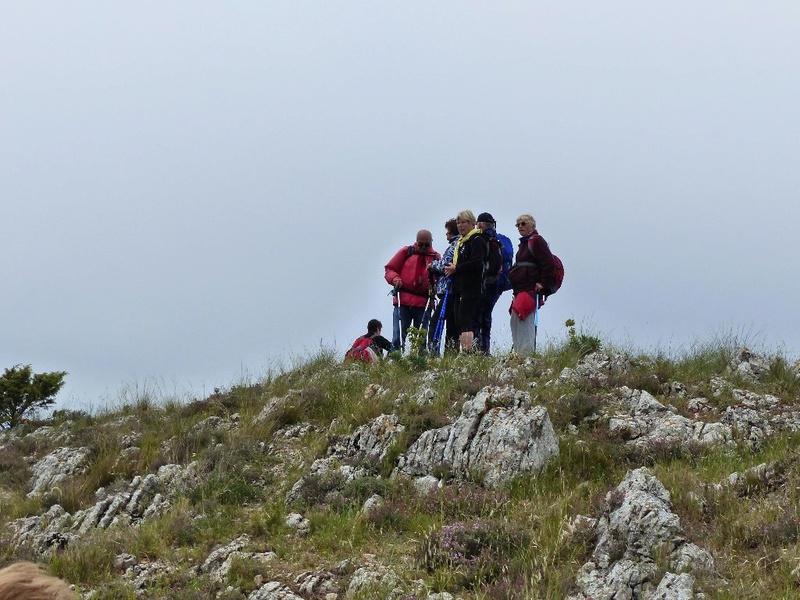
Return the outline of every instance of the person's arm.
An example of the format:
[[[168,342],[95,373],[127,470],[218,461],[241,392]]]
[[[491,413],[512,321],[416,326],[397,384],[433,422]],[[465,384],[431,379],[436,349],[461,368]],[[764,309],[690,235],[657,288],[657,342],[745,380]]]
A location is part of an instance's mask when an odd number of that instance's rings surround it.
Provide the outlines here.
[[[447,264],[444,259],[440,257],[433,260],[430,265],[429,270],[436,275],[440,276],[444,275],[444,266]]]
[[[373,343],[379,348],[387,352],[391,352],[391,342],[386,338],[381,335],[373,337]]]
[[[548,244],[541,235],[534,235],[532,243],[534,260],[538,268],[537,292],[551,293],[555,288],[555,264]]]
[[[401,271],[408,253],[407,246],[399,250],[385,266],[385,279],[389,285],[396,287],[401,287],[402,284]]]

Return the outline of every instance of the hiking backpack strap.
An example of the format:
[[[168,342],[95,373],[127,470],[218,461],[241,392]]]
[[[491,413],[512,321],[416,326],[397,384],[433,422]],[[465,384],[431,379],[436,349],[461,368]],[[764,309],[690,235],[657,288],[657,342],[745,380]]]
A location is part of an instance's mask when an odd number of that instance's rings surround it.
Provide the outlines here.
[[[517,261],[514,266],[534,267],[538,266],[535,261],[535,257],[533,249],[533,242],[535,238],[538,234],[531,234],[527,241],[526,247],[531,257],[532,261]]]

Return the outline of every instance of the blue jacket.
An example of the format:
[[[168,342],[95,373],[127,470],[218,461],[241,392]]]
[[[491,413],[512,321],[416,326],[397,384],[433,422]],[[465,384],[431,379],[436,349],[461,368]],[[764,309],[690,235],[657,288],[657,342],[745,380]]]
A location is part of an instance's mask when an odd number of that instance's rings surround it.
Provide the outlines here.
[[[430,270],[439,277],[435,286],[437,295],[442,295],[451,288],[451,281],[450,277],[445,277],[444,267],[453,262],[454,250],[456,244],[461,236],[457,234],[448,240],[449,244],[447,248],[443,253],[441,259],[435,260],[431,263]]]

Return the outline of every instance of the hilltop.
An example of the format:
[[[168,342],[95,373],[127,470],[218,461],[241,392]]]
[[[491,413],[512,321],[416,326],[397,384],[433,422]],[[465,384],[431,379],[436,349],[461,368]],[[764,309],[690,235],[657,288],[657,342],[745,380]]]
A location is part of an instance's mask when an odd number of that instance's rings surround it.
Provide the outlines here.
[[[24,559],[46,563],[52,572],[73,583],[81,598],[138,598],[278,600],[360,598],[432,599],[613,598],[795,598],[800,581],[798,438],[800,427],[800,368],[783,357],[760,355],[735,345],[711,345],[678,357],[627,353],[602,347],[596,337],[575,335],[535,357],[502,356],[402,357],[377,365],[345,364],[326,350],[249,385],[238,385],[190,403],[142,396],[118,408],[95,414],[65,410],[0,433],[0,565]]]

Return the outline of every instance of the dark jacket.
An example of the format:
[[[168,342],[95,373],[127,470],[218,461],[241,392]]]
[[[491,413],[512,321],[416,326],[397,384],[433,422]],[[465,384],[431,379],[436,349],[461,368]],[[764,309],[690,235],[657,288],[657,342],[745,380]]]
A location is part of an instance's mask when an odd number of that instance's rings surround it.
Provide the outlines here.
[[[521,292],[534,291],[537,283],[541,283],[544,288],[543,292],[546,296],[555,291],[555,268],[553,256],[545,239],[535,230],[531,235],[521,237],[513,266],[509,272],[509,276],[514,294]]]
[[[392,351],[391,350],[391,342],[386,338],[381,335],[367,333],[363,337],[372,339],[372,345],[380,350],[388,352]],[[382,352],[380,355],[382,356]]]
[[[482,291],[482,282],[484,262],[486,259],[488,250],[486,238],[482,234],[478,233],[473,235],[462,244],[456,245],[456,252],[459,253],[455,271],[451,277],[452,281],[451,291],[466,297],[480,296]]]

